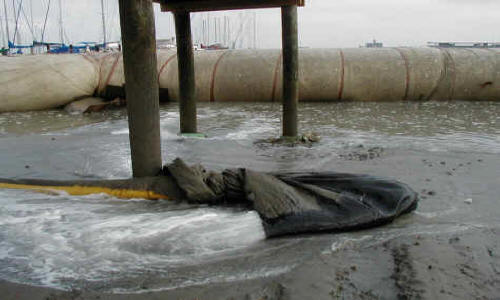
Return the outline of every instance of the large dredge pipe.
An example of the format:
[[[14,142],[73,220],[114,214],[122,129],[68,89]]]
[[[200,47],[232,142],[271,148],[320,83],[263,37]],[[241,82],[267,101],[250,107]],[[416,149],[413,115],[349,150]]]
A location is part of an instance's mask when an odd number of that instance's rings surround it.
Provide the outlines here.
[[[59,55],[45,55],[10,57],[0,57],[0,112],[37,110],[58,107],[79,98],[92,95],[96,89],[99,81],[99,65],[97,57],[78,55]]]
[[[381,48],[377,49],[356,48],[352,49],[301,49],[299,55],[299,101],[338,101],[342,100],[359,101],[438,100],[500,100],[500,51],[495,49],[446,49],[424,48]],[[54,108],[82,97],[94,94],[104,95],[107,85],[120,86],[124,85],[123,61],[120,53],[95,56],[71,55],[52,55],[0,58],[0,112]],[[280,50],[222,50],[218,51],[195,51],[196,97],[198,101],[226,101],[279,102],[282,97],[282,56]],[[170,50],[158,51],[158,80],[161,88],[168,88],[170,99],[179,100],[177,63],[176,52]]]
[[[446,49],[424,48],[355,48],[353,49],[301,49],[299,57],[300,101],[337,101],[341,100],[360,101],[437,100],[500,100],[500,51],[492,49]],[[199,51],[195,52],[196,94],[198,101],[247,101],[252,102],[281,101],[282,93],[282,56],[280,50],[220,50],[218,51]],[[176,53],[172,51],[160,51],[158,55],[158,78],[161,88],[168,88],[170,99],[177,101],[179,97]],[[118,54],[105,60],[102,65],[98,92],[103,93],[107,85],[121,86],[123,82],[123,68],[121,58]]]

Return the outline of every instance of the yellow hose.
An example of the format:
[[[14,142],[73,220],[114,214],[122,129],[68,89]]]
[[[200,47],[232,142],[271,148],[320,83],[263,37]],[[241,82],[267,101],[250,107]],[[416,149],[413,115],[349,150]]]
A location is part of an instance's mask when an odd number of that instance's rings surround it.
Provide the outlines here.
[[[81,186],[77,185],[71,186],[48,186],[38,185],[20,184],[4,183],[0,183],[0,188],[13,189],[21,189],[41,191],[49,191],[54,190],[67,192],[69,195],[73,195],[77,196],[95,194],[104,193],[114,197],[126,199],[137,198],[141,198],[151,200],[165,199],[166,200],[170,198],[165,195],[158,194],[152,191],[144,190],[116,189],[108,188],[104,187],[90,186]]]

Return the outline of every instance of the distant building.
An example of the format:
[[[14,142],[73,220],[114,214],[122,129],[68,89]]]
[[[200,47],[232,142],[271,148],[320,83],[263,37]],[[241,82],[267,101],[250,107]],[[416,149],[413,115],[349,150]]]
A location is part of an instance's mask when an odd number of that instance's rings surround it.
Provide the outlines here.
[[[439,48],[500,48],[500,43],[492,42],[428,42],[427,45],[428,47]]]
[[[384,48],[383,43],[379,42],[377,42],[374,38],[373,42],[369,42],[365,44],[365,48]]]

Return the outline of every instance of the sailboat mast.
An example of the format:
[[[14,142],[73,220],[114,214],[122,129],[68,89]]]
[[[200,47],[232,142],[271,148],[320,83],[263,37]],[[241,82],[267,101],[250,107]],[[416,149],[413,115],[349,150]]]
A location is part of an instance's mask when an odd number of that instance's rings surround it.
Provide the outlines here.
[[[44,42],[44,38],[46,26],[48,18],[48,16],[50,8],[51,0],[48,1],[47,9],[45,17],[44,24],[41,37],[41,41],[42,43]]]
[[[214,39],[216,44],[218,41],[218,30],[217,25],[218,21],[217,23],[218,20],[217,15],[214,19]]]
[[[20,17],[22,6],[22,0],[19,4],[19,6],[18,10],[16,10],[16,6],[14,0],[13,1],[13,7],[15,19],[15,29],[12,43],[15,44],[16,38],[17,35],[18,39],[18,43],[21,39],[20,35],[20,31],[18,29],[18,22]]]
[[[229,17],[227,17],[227,46],[230,47],[232,35],[231,37],[231,24],[229,20]]]
[[[18,26],[17,21],[18,21],[17,17],[16,6],[14,0],[12,2],[12,7],[13,11],[14,19],[15,26],[13,35],[12,39],[12,43],[15,44],[16,37],[17,33]]]
[[[4,7],[4,14],[6,26],[7,39],[8,43],[10,40],[10,36],[8,20],[7,11],[6,0],[3,1]]]
[[[62,0],[59,0],[59,30],[60,40],[61,44],[64,44],[64,38],[63,23],[62,6]]]
[[[0,20],[0,33],[2,37],[2,46],[5,45],[6,42],[5,37],[4,27],[2,22],[1,21],[1,17]]]
[[[106,48],[107,41],[106,32],[106,23],[104,9],[104,0],[101,0],[101,4],[102,20],[103,36],[103,40],[104,48]]]
[[[224,29],[225,41],[224,43],[226,47],[229,47],[229,25],[228,18],[226,15],[224,18]]]
[[[253,39],[254,49],[258,48],[257,47],[257,16],[256,12],[254,12],[253,17],[253,26],[254,24],[253,32]]]
[[[205,21],[203,18],[202,23],[202,27],[201,40],[201,44],[205,44]]]
[[[34,36],[33,38],[35,41],[36,37],[36,30],[34,25],[33,10],[33,2],[34,1],[30,0],[30,9],[31,21],[31,25],[33,29],[33,36]]]
[[[210,26],[210,13],[206,13],[208,14],[207,17],[207,46],[211,44],[211,43],[210,36],[211,38],[210,29],[211,31]]]

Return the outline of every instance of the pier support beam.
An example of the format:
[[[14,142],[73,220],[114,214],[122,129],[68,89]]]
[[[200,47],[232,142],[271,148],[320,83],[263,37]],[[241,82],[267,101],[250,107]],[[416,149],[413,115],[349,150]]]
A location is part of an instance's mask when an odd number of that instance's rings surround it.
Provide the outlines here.
[[[186,11],[175,11],[174,14],[176,33],[179,81],[180,101],[179,105],[180,113],[180,133],[197,133],[197,117],[195,93],[195,82],[194,59],[190,19],[190,13]]]
[[[152,0],[119,0],[120,19],[123,48],[124,71],[125,75],[128,117],[133,176],[138,177],[155,176],[162,167],[161,154],[161,144],[159,114],[159,97],[158,93],[155,27]]]
[[[282,21],[282,37],[283,59],[283,137],[296,137],[298,134],[298,114],[297,110],[299,93],[298,62],[298,36],[297,13],[297,5],[290,5],[281,7]]]

